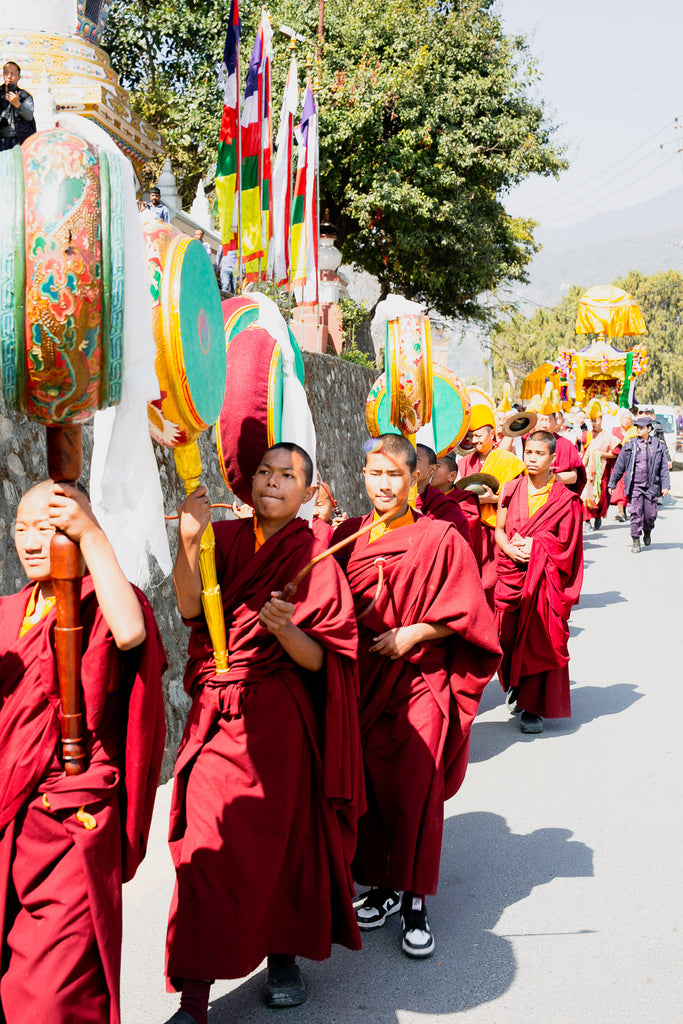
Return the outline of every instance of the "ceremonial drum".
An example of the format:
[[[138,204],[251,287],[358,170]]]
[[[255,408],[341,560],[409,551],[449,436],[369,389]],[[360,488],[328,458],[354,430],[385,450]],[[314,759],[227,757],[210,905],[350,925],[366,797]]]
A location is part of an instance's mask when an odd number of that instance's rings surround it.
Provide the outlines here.
[[[265,328],[253,325],[230,337],[227,349],[227,381],[223,406],[217,423],[216,434],[219,459],[225,481],[229,489],[243,502],[251,503],[252,480],[264,452],[271,446],[281,440],[283,401],[283,363],[280,345]],[[295,355],[295,371],[299,380],[304,384],[303,361],[300,351],[289,332]]]
[[[162,397],[148,405],[150,433],[155,440],[166,447],[175,448],[192,443],[217,420],[225,394],[226,366],[223,317],[220,296],[211,261],[200,242],[184,237],[162,221],[143,225],[148,258],[154,335],[157,351],[154,363]]]
[[[48,426],[77,425],[91,419],[97,409],[117,404],[121,396],[123,348],[124,256],[124,197],[121,162],[77,136],[59,129],[32,135],[22,145],[0,154],[0,224],[0,351],[3,397],[8,408],[25,412],[33,420]]]
[[[433,395],[431,341],[431,332],[428,318],[421,315],[405,315],[387,322],[385,340],[385,371],[386,389],[389,399],[389,421],[402,435],[411,437],[431,420]]]
[[[433,399],[432,424],[436,453],[440,457],[456,446],[466,434],[469,422],[470,406],[467,390],[460,379],[449,369],[438,364],[433,364]],[[370,436],[377,437],[386,433],[400,433],[399,429],[393,426],[390,420],[389,400],[387,394],[385,373],[374,384],[368,396],[366,407],[366,424]]]
[[[255,325],[259,319],[261,308],[254,295],[247,294],[240,296],[236,296],[223,301],[222,306],[224,321],[226,346],[229,347],[231,340],[248,327]],[[297,376],[303,385],[305,378],[303,359],[300,348],[294,334],[287,324],[290,343],[294,351],[295,367]]]

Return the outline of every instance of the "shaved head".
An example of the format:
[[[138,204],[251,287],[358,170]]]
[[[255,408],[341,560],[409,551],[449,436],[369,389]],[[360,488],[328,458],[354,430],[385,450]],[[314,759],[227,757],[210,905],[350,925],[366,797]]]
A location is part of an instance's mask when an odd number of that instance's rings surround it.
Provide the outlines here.
[[[26,508],[35,508],[40,505],[46,508],[52,495],[53,481],[48,479],[37,483],[24,493],[19,502],[17,510],[17,514]]]

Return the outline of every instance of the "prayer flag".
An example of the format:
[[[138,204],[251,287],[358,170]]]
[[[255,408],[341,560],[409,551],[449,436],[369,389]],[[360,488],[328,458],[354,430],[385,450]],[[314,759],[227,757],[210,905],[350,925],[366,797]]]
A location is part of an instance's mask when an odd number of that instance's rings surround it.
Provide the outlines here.
[[[297,135],[298,150],[297,167],[292,214],[292,284],[298,303],[316,303],[318,299],[318,230],[317,185],[318,147],[317,114],[314,97],[309,80],[306,87],[302,110],[302,118]]]
[[[288,283],[290,260],[290,242],[292,191],[293,119],[298,106],[298,72],[296,59],[292,58],[286,82],[276,143],[277,151],[273,172],[273,233],[268,265],[276,284],[280,286]]]
[[[242,152],[242,224],[241,257],[247,266],[246,281],[258,280],[258,260],[263,259],[267,245],[267,232],[264,245],[263,191],[265,159],[267,163],[268,184],[270,180],[270,150],[272,146],[272,129],[270,125],[270,61],[272,54],[272,30],[268,16],[264,13],[259,25],[247,73],[241,126]],[[267,157],[264,147],[264,136],[268,152]],[[269,187],[265,201],[269,204]]]
[[[225,248],[236,249],[238,244],[239,160],[238,132],[239,118],[239,103],[238,96],[240,21],[238,0],[231,0],[228,29],[226,34],[223,63],[219,76],[219,83],[224,85],[224,105],[220,131],[215,182],[222,241]]]

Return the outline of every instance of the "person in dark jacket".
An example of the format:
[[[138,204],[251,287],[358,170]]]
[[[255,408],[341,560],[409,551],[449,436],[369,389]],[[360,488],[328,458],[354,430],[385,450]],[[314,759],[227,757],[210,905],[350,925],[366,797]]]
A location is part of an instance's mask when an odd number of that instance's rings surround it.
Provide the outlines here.
[[[36,132],[33,98],[26,90],[18,88],[18,83],[21,73],[19,66],[13,61],[8,61],[3,68],[3,87],[0,93],[0,151],[8,150],[21,143],[30,135]]]
[[[625,442],[617,458],[609,483],[609,491],[614,490],[622,476],[629,503],[628,507],[632,542],[632,552],[637,553],[641,551],[640,536],[642,531],[644,544],[649,546],[657,514],[657,501],[660,495],[668,494],[670,486],[669,468],[666,447],[664,442],[652,436],[652,420],[647,416],[641,416],[633,421],[639,436]]]

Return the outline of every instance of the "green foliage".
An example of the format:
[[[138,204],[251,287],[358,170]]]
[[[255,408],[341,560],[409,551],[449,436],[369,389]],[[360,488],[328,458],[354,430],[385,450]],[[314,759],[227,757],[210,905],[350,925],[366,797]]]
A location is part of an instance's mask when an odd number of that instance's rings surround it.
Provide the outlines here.
[[[532,221],[508,216],[502,204],[508,189],[532,174],[556,175],[566,164],[554,143],[542,103],[530,97],[539,77],[523,39],[506,37],[492,0],[462,0],[458,3],[435,3],[431,0],[326,0],[325,41],[319,91],[321,208],[328,208],[337,228],[344,258],[377,276],[385,296],[391,289],[422,300],[442,313],[490,320],[492,310],[480,298],[504,282],[525,281],[525,268],[535,250]],[[134,107],[167,137],[170,155],[183,197],[188,199],[215,158],[222,100],[215,86],[229,6],[228,1],[177,0],[154,6],[148,1],[117,0],[110,16],[106,40],[114,65],[134,91]],[[269,7],[274,26],[285,22],[309,39],[316,40],[319,0],[273,0]],[[254,0],[242,0],[242,67],[246,66],[260,9]],[[277,108],[290,56],[276,35],[273,93]]]
[[[647,335],[642,338],[648,349],[649,365],[645,374],[637,380],[638,401],[668,404],[683,403],[683,275],[675,271],[660,272],[646,277],[635,270],[613,283],[632,294],[640,306],[647,328]],[[520,380],[545,361],[553,362],[562,347],[583,348],[596,337],[591,335],[578,337],[574,332],[580,297],[589,285],[572,287],[566,297],[551,310],[537,310],[529,319],[517,314],[496,329],[493,340],[494,364],[494,380],[499,383],[506,379],[506,367],[510,367]],[[614,347],[629,350],[636,339],[623,339],[623,343],[613,341]]]

